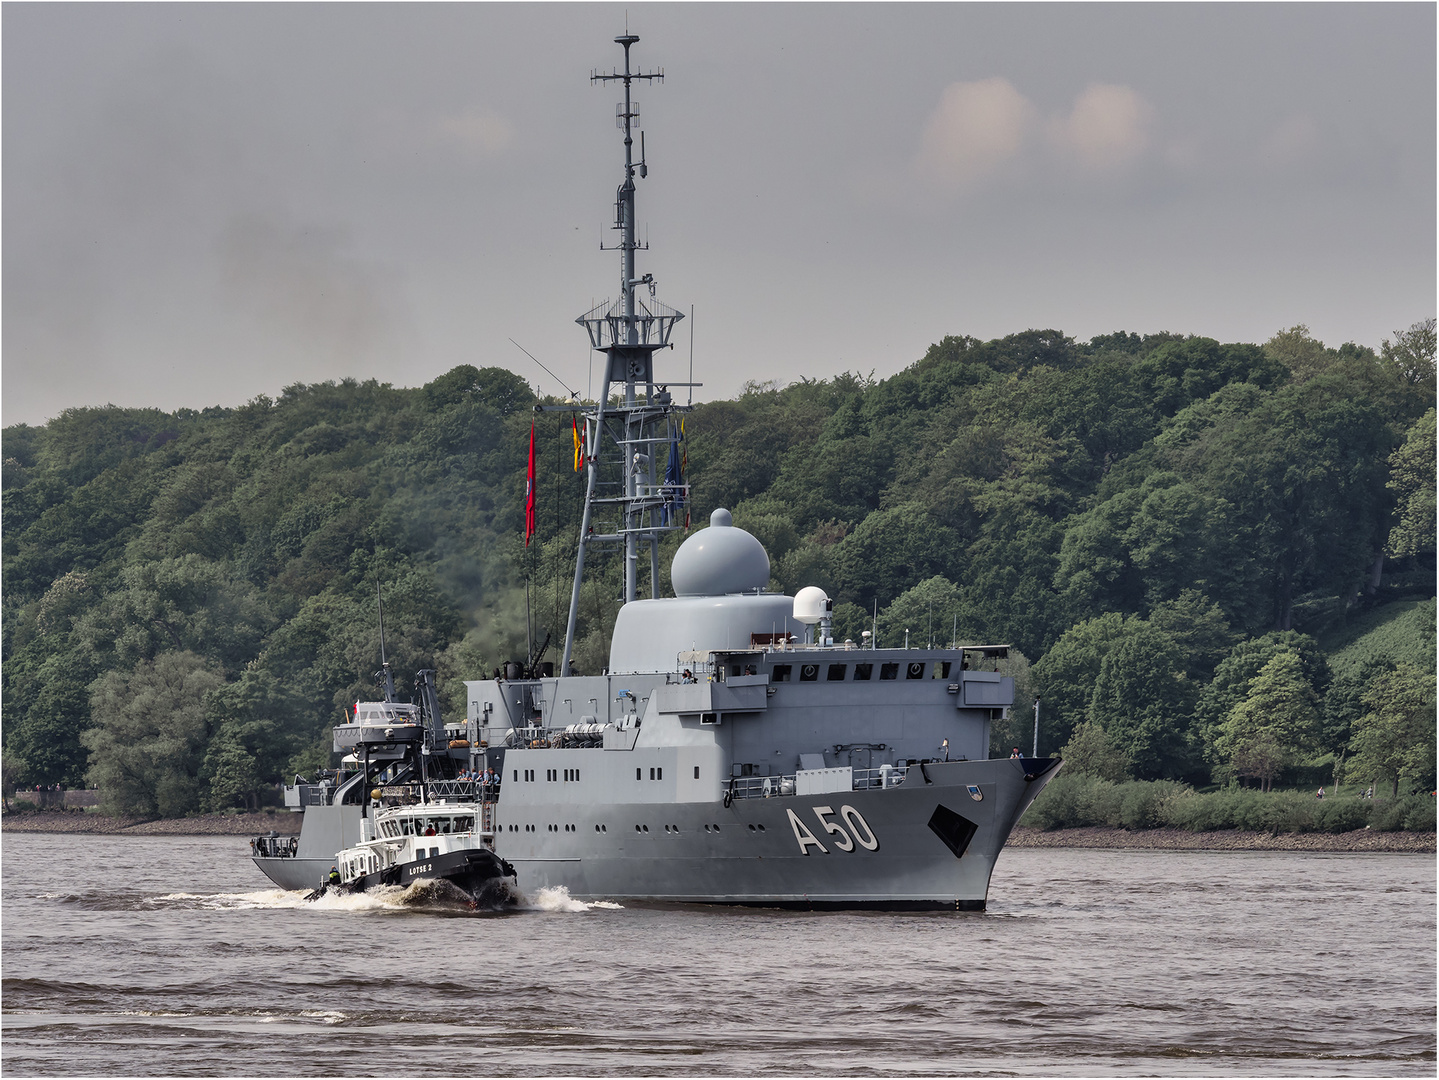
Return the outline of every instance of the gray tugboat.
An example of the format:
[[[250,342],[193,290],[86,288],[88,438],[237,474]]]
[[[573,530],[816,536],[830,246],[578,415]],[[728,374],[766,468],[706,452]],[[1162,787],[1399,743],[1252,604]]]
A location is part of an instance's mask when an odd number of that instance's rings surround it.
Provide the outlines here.
[[[491,779],[460,795],[478,806],[480,841],[513,867],[522,890],[563,886],[572,897],[804,907],[982,910],[996,858],[1018,818],[1058,770],[1058,759],[987,759],[991,724],[1013,705],[1013,680],[995,670],[1007,647],[893,648],[833,641],[829,597],[812,586],[792,597],[768,592],[771,565],[762,544],[719,509],[679,547],[670,566],[674,597],[660,597],[659,545],[662,534],[684,528],[690,491],[676,459],[683,413],[654,365],[682,314],[655,301],[653,277],[636,272],[635,179],[647,176],[647,163],[634,160],[632,83],[663,78],[631,70],[632,35],[620,36],[625,70],[591,77],[625,87],[616,118],[624,133],[625,164],[614,210],[622,268],[619,298],[578,318],[607,362],[602,393],[582,413],[588,483],[559,677],[549,664],[511,664],[494,679],[467,681],[467,721],[447,729],[439,717],[429,673],[420,673],[418,722],[409,726],[363,717],[335,729],[335,750],[355,753],[357,771],[335,782],[287,788],[287,804],[306,815],[296,849],[283,840],[255,860],[273,880],[287,889],[313,888],[340,850],[357,846],[372,794],[459,771]],[[607,545],[624,553],[624,594],[604,675],[569,674],[586,556],[591,545]],[[648,562],[648,598],[640,597],[641,558]]]

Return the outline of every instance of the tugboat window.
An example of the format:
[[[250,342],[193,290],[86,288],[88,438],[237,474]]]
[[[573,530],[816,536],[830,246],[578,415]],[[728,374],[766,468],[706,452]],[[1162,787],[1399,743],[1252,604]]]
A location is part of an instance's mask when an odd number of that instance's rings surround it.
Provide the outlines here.
[[[898,676],[898,663],[885,663],[881,665],[881,672],[880,676],[881,680],[895,680]]]
[[[772,681],[777,682],[786,682],[790,680],[792,669],[792,665],[786,664],[777,665],[773,668]]]
[[[845,677],[847,666],[846,664],[832,664],[828,666],[827,675],[827,681],[843,681]]]

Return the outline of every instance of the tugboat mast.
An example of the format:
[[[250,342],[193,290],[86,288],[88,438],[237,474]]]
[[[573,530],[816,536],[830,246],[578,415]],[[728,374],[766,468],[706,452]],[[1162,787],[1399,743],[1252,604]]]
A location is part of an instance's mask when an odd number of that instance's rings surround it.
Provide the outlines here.
[[[670,335],[683,314],[656,301],[654,275],[636,273],[635,252],[648,246],[636,240],[635,179],[648,176],[641,133],[640,161],[634,161],[634,133],[638,128],[639,109],[631,94],[634,81],[662,81],[663,71],[633,72],[629,53],[639,36],[626,33],[613,40],[624,48],[624,71],[592,72],[592,82],[623,82],[625,99],[616,106],[616,124],[624,132],[625,174],[616,194],[614,229],[621,234],[617,245],[604,249],[621,251],[620,297],[613,303],[606,301],[575,320],[587,330],[592,348],[607,355],[602,391],[594,407],[586,416],[585,447],[588,466],[585,500],[560,674],[569,673],[587,546],[596,541],[624,544],[624,603],[638,599],[640,545],[648,547],[651,598],[659,595],[659,534],[683,527],[672,512],[688,498],[688,488],[673,472],[660,484],[656,457],[676,442],[678,414],[688,408],[674,406],[668,385],[655,385],[653,355],[658,349],[671,348]],[[598,495],[602,437],[607,435],[618,451],[619,481],[615,494]],[[594,532],[594,508],[607,505],[620,512],[612,531]],[[622,405],[610,406],[611,386],[624,386]],[[636,294],[639,286],[645,286],[648,297]]]

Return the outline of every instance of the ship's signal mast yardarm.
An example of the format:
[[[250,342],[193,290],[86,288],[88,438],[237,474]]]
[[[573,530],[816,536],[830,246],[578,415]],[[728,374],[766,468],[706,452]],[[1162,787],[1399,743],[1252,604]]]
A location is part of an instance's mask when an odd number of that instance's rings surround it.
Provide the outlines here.
[[[601,248],[621,252],[621,274],[618,300],[601,304],[575,320],[588,331],[591,347],[607,356],[603,386],[595,405],[585,416],[586,490],[561,670],[569,672],[587,549],[592,542],[622,544],[624,553],[624,603],[638,599],[640,549],[647,548],[651,597],[659,597],[659,540],[662,533],[682,528],[689,487],[673,459],[661,477],[657,459],[662,452],[677,453],[680,416],[690,407],[674,405],[669,387],[694,383],[656,383],[653,354],[672,346],[671,331],[685,315],[656,301],[654,276],[637,272],[635,253],[648,247],[636,238],[635,177],[645,178],[648,172],[641,132],[639,162],[634,161],[634,138],[640,115],[632,93],[632,83],[662,81],[663,71],[638,72],[631,69],[631,48],[640,38],[627,33],[614,39],[624,50],[624,71],[592,72],[592,83],[622,82],[625,99],[616,105],[616,122],[624,136],[624,176],[616,194],[613,229],[621,235],[616,245]],[[611,389],[623,386],[622,404],[610,403]]]

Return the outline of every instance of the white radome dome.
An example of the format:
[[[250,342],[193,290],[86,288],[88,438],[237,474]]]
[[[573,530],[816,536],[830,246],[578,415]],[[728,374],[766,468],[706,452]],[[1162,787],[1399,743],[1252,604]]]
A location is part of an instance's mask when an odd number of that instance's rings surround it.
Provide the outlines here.
[[[698,531],[681,544],[671,563],[671,581],[676,596],[714,596],[750,592],[767,588],[770,575],[770,562],[762,544],[750,533],[732,525],[732,516],[727,509],[716,509],[711,515],[709,528]]]
[[[829,597],[820,587],[808,586],[798,591],[795,596],[793,606],[794,618],[798,621],[810,625],[818,624],[828,613]]]

